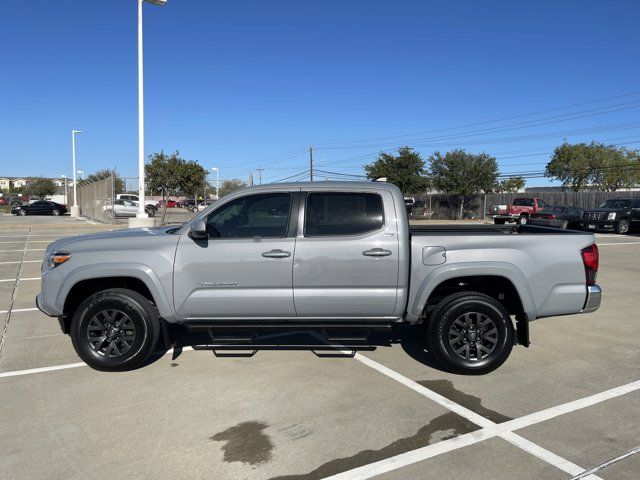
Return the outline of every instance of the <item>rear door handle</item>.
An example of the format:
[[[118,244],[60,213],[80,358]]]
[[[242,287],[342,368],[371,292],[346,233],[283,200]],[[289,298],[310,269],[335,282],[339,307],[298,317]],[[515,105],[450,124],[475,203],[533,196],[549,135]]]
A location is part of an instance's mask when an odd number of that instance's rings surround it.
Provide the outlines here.
[[[366,256],[377,257],[382,257],[391,255],[393,253],[389,250],[388,250],[380,248],[372,248],[374,249],[367,250],[361,253]]]
[[[287,251],[284,251],[280,249],[275,249],[270,251],[264,252],[263,251],[262,256],[268,258],[286,258],[291,256],[291,253]]]

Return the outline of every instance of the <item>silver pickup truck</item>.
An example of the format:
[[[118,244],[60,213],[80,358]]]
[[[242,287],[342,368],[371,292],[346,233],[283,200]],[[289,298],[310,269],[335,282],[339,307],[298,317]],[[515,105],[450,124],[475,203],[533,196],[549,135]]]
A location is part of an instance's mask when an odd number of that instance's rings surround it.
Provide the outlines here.
[[[100,370],[119,370],[139,367],[154,351],[160,335],[175,323],[193,329],[232,327],[369,327],[424,323],[425,346],[444,368],[461,373],[483,373],[495,369],[507,359],[514,344],[529,345],[528,322],[541,317],[591,312],[599,308],[602,292],[595,282],[598,265],[598,251],[593,234],[530,226],[461,225],[409,226],[402,193],[396,186],[385,183],[320,182],[264,185],[233,192],[182,226],[114,231],[62,239],[48,245],[42,269],[42,289],[35,302],[45,314],[58,317],[63,332],[69,333],[78,355],[89,365]]]

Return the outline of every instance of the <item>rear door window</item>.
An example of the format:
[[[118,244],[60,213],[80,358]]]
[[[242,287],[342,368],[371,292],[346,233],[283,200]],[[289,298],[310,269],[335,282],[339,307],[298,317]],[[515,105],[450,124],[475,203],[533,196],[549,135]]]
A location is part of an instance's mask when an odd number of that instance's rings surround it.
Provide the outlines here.
[[[514,207],[515,206],[532,206],[535,204],[534,203],[533,199],[523,198],[516,198],[513,202]]]
[[[322,236],[357,235],[378,230],[384,226],[384,220],[382,198],[377,193],[323,192],[321,193],[309,193],[307,197],[305,220],[305,236],[309,237]]]

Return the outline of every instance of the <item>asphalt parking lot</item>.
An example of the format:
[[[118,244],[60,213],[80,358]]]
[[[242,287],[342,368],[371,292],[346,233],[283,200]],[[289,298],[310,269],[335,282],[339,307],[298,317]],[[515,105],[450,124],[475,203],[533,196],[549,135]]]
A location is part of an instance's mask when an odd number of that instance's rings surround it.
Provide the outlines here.
[[[507,363],[489,375],[472,377],[449,374],[440,370],[419,342],[420,329],[401,329],[389,335],[377,335],[373,346],[356,351],[316,349],[296,348],[297,343],[318,341],[306,334],[261,339],[270,348],[236,351],[193,350],[194,336],[181,337],[179,345],[143,368],[125,373],[99,373],[82,364],[58,324],[35,309],[34,298],[39,289],[39,272],[45,246],[57,238],[111,228],[67,218],[0,216],[0,446],[0,477],[10,479],[86,478],[104,475],[113,478],[302,479],[336,478],[433,479],[568,479],[640,445],[640,315],[636,304],[640,274],[640,235],[597,234],[601,254],[598,281],[606,292],[602,307],[594,314],[540,319],[531,324],[531,348],[516,347]],[[627,457],[585,479],[640,479],[640,453]]]

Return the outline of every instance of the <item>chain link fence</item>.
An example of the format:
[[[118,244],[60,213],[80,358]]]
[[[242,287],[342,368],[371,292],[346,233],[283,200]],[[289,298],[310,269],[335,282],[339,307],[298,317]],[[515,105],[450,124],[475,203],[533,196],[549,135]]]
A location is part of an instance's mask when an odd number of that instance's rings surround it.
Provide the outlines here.
[[[94,181],[82,180],[78,181],[77,191],[78,197],[78,203],[82,216],[97,221],[105,223],[116,223],[118,220],[114,213],[113,207],[116,196],[116,182],[114,176],[108,176]],[[73,202],[73,188],[70,193],[70,202]]]

